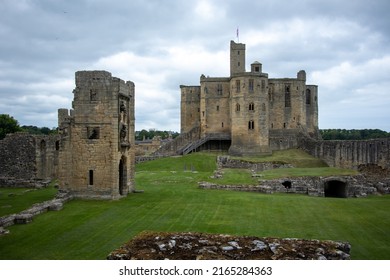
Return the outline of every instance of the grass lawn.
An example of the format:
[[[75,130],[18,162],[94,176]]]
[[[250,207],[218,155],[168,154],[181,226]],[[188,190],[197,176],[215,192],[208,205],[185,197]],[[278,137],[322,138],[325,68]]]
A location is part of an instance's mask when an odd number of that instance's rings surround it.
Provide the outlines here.
[[[40,189],[22,188],[0,188],[0,217],[6,215],[20,212],[28,208],[33,204],[41,202],[52,199],[55,195],[57,191],[53,186],[45,188]]]
[[[307,238],[312,239],[326,239],[348,241],[352,244],[352,259],[390,259],[390,236],[388,232],[390,228],[390,196],[375,196],[347,199],[314,197],[290,194],[265,194],[198,189],[197,182],[209,179],[215,168],[215,155],[197,153],[181,157],[162,159],[137,165],[136,180],[137,189],[146,191],[142,193],[132,194],[118,201],[93,201],[77,200],[66,203],[64,209],[58,212],[49,212],[35,217],[32,223],[25,225],[17,225],[10,227],[10,234],[0,237],[0,259],[103,259],[112,251],[142,231],[196,231],[210,233],[222,233],[240,235]]]
[[[298,168],[326,167],[328,165],[320,159],[313,157],[305,152],[299,149],[287,149],[289,150],[274,151],[271,156],[249,157],[231,157],[234,158],[251,162],[270,162],[289,163]]]

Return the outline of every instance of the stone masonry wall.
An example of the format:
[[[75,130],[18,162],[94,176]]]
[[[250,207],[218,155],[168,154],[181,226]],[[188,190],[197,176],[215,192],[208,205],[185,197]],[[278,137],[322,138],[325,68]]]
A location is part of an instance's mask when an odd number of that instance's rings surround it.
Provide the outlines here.
[[[32,135],[25,133],[17,133],[13,134],[8,134],[4,139],[0,141],[0,177],[12,177],[16,178],[25,179],[35,178],[37,175],[37,169],[35,155],[36,143],[36,139]]]
[[[43,136],[39,135],[34,135],[22,132],[20,133],[8,134],[4,139],[0,141],[0,186],[10,186],[15,187],[19,186],[30,187],[34,187],[43,185],[38,181],[48,181],[56,177],[58,164],[58,135]]]
[[[305,177],[283,178],[271,180],[264,180],[260,179],[258,185],[225,185],[207,182],[200,182],[199,187],[203,189],[213,189],[237,191],[257,192],[270,194],[275,193],[285,193],[306,194],[312,196],[317,196],[321,197],[325,196],[340,197],[346,198],[349,197],[362,197],[373,194],[377,194],[377,190],[375,186],[367,181],[362,175],[358,175],[354,176],[321,177]],[[335,190],[340,188],[341,185],[344,189],[340,192],[333,192],[332,187]]]
[[[357,168],[362,165],[372,164],[377,165],[385,169],[390,169],[390,138],[358,141],[348,140],[321,141],[306,137],[299,138],[299,147],[315,157],[323,159],[328,165],[334,167],[359,169]]]
[[[59,109],[59,130],[61,136],[59,154],[60,160],[59,177],[58,175],[60,189],[68,191],[74,196],[82,198],[115,199],[125,196],[130,192],[134,191],[134,171],[135,157],[134,124],[134,111],[135,85],[130,81],[126,82],[113,76],[108,71],[78,71],[75,75],[76,86],[73,92],[74,98],[70,112],[66,109]]]
[[[276,162],[272,162],[254,163],[242,160],[234,159],[233,159],[228,156],[218,156],[217,158],[217,162],[218,168],[231,168],[248,169],[256,172],[260,172],[265,170],[269,170],[277,168],[290,168],[293,166],[290,164],[288,164]]]

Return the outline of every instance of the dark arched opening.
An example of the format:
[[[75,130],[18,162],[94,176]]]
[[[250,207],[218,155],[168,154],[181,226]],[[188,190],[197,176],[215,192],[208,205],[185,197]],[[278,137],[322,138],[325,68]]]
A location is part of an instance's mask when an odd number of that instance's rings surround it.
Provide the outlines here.
[[[347,183],[339,180],[330,180],[324,183],[324,191],[325,197],[332,197],[343,198],[347,198]]]

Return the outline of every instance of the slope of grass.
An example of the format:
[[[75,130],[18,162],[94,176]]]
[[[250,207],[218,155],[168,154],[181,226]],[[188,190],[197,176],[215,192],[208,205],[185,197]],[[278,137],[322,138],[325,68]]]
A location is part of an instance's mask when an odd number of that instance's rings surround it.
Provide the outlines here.
[[[352,259],[390,259],[390,236],[388,232],[390,225],[390,196],[373,196],[366,198],[343,199],[311,197],[302,195],[282,194],[265,195],[265,194],[199,189],[196,183],[210,177],[215,167],[215,155],[203,154],[194,154],[188,156],[158,160],[137,165],[136,184],[138,189],[144,189],[144,193],[132,194],[118,201],[89,201],[77,200],[67,203],[62,211],[45,213],[36,217],[32,223],[25,225],[16,225],[9,228],[12,233],[0,237],[0,259],[104,259],[112,251],[142,231],[193,231],[242,235],[326,239],[348,241],[352,244]],[[192,164],[195,172],[191,172],[188,168]],[[187,167],[184,171],[184,163]]]
[[[294,167],[301,168],[326,167],[328,165],[320,159],[314,157],[310,155],[302,150],[298,149],[289,149],[287,150],[275,151],[269,156],[247,157],[237,157],[237,159],[245,160],[251,162],[274,162],[287,163],[292,164]]]

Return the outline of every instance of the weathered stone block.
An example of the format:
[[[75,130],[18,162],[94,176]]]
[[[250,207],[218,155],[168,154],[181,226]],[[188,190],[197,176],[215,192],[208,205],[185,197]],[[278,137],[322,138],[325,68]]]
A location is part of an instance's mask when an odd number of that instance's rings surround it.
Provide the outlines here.
[[[26,224],[32,222],[33,218],[33,215],[31,214],[17,214],[15,217],[15,224]]]

